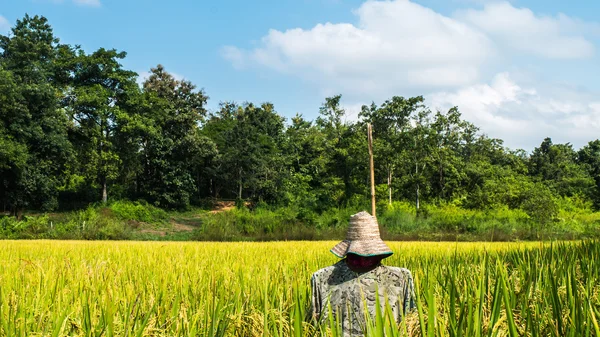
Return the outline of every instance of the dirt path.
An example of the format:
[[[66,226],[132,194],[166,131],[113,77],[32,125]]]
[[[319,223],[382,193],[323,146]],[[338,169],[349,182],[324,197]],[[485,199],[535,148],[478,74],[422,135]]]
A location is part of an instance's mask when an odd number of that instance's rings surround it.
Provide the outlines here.
[[[169,224],[157,227],[149,224],[142,223],[139,230],[140,232],[163,237],[171,234],[180,233],[188,233],[193,231],[200,226],[201,222],[200,216],[207,213],[198,212],[194,214],[178,217],[174,217],[169,220]],[[210,214],[217,214],[223,212],[229,211],[235,208],[235,201],[217,201],[212,210],[209,211]]]
[[[172,219],[171,222],[172,227],[175,232],[190,232],[194,230],[195,228],[196,227],[186,224],[179,223]]]

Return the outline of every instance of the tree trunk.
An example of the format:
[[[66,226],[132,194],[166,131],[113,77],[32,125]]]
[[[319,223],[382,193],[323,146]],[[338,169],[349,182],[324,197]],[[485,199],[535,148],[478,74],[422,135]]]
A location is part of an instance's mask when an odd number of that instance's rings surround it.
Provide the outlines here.
[[[22,220],[24,211],[23,208],[15,206],[13,209],[12,214],[16,219],[17,221],[21,221]]]
[[[416,152],[415,153],[415,173],[414,177],[416,180],[416,205],[415,203],[416,209],[416,216],[420,215],[419,214],[419,181],[418,183],[419,176],[419,172],[418,167],[419,163],[418,162],[418,158]],[[417,141],[415,136],[414,140],[415,144],[415,150],[417,147]]]
[[[103,156],[104,138],[104,130],[105,120],[101,116],[100,121],[100,134],[99,151],[99,156],[101,159],[101,164],[100,162],[101,169],[105,172],[106,172],[106,166],[105,168],[106,163],[102,160]],[[107,180],[106,173],[103,173],[101,178],[102,190],[102,203],[105,204],[107,203]],[[107,136],[108,135],[108,131],[106,131]]]
[[[239,184],[238,195],[238,199],[242,199],[242,181],[241,174],[242,176],[242,171],[243,170],[239,169],[239,179],[238,186]]]
[[[102,186],[102,203],[105,204],[107,203],[107,181],[106,177],[103,177]]]
[[[390,167],[388,170],[388,187],[389,201],[389,205],[393,204],[392,203],[392,170]]]
[[[439,180],[441,193],[442,199],[446,200],[445,199],[445,187],[443,170],[443,166],[441,166],[440,168],[439,175],[440,173]]]
[[[201,180],[201,176],[200,172],[198,172],[197,177],[196,184],[198,199],[201,199],[202,197]]]
[[[371,185],[370,183],[371,189],[372,212],[372,216],[376,218],[376,204],[375,185],[374,168],[373,153],[372,129],[372,128],[371,124],[368,124],[368,143],[370,162],[370,169]]]
[[[419,196],[420,191],[419,190],[419,185],[417,182],[416,189],[416,209],[417,213],[418,213],[420,205]]]
[[[417,181],[416,186],[416,212],[418,216],[419,208],[419,184]],[[415,163],[415,176],[418,180],[419,175],[418,174],[418,163]]]

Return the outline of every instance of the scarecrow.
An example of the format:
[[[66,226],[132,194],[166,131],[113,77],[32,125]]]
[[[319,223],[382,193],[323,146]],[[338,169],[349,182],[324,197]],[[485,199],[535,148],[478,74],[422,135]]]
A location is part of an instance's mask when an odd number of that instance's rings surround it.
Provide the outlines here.
[[[332,253],[343,259],[331,266],[316,271],[311,278],[312,296],[311,311],[313,318],[321,322],[327,320],[330,314],[341,323],[344,336],[364,336],[366,329],[365,304],[373,323],[375,320],[376,295],[378,296],[382,314],[388,305],[391,309],[395,320],[398,324],[404,315],[415,308],[414,295],[414,286],[411,272],[405,268],[385,266],[381,264],[382,260],[392,255],[392,251],[381,239],[376,218],[363,211],[350,217],[350,222],[346,238],[331,249]]]

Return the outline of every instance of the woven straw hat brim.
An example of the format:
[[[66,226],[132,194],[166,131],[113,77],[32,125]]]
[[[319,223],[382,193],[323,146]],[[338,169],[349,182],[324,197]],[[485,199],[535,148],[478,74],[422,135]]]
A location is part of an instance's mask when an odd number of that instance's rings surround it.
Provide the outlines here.
[[[348,248],[350,244],[350,241],[345,240],[343,241],[342,241],[333,247],[330,251],[334,254],[340,258],[343,258],[347,254]]]
[[[378,256],[385,255],[389,256],[393,254],[392,250],[380,239],[370,239],[366,240],[355,240],[351,241],[347,240],[342,241],[332,248],[331,252],[340,258],[344,258],[348,253],[352,253],[357,255],[366,257],[373,256]]]

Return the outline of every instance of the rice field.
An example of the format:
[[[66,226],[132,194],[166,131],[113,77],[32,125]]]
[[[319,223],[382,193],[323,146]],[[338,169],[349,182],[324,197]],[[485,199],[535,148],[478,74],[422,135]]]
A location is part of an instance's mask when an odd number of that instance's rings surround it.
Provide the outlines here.
[[[334,326],[312,324],[306,318],[310,297],[310,275],[318,269],[335,263],[338,259],[328,251],[335,242],[209,243],[39,241],[0,241],[0,336],[334,336],[340,333]],[[415,279],[418,309],[407,315],[401,324],[393,325],[384,314],[376,319],[367,334],[375,336],[600,336],[600,298],[599,294],[600,244],[592,242],[554,243],[428,243],[388,242],[396,254],[384,260],[384,264],[410,268]]]

